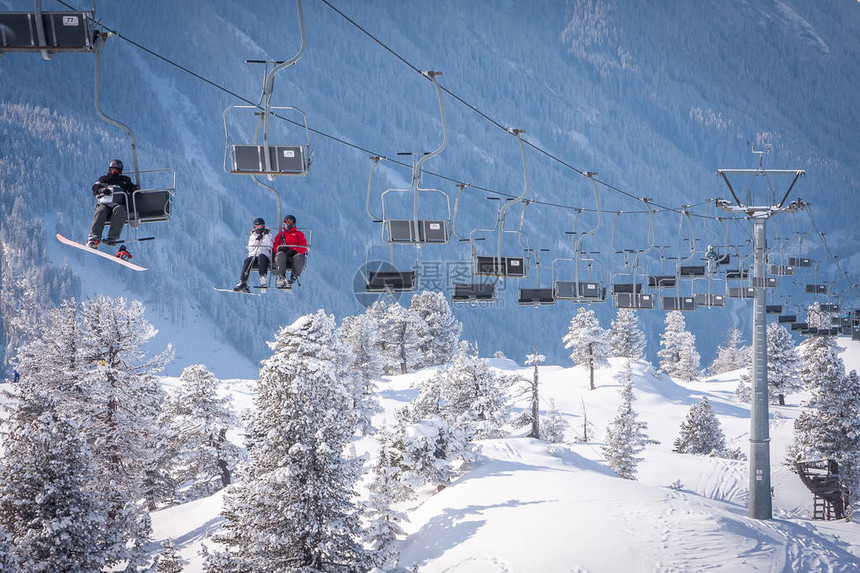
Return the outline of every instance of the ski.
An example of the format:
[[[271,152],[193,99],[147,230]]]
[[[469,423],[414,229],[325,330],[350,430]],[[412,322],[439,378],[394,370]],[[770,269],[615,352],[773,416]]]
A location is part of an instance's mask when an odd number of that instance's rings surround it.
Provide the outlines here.
[[[71,240],[58,233],[57,232],[56,238],[62,243],[99,256],[117,263],[136,271],[146,271],[148,269],[105,252],[100,251],[97,249],[93,249],[83,244]]]
[[[237,290],[213,287],[216,291],[222,292],[226,292],[245,295],[254,296],[262,296],[261,294],[252,292],[240,291]]]

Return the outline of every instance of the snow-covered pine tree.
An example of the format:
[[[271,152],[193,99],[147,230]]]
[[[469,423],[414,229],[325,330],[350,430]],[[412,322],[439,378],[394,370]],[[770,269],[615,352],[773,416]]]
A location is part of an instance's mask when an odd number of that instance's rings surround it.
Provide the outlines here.
[[[173,540],[168,538],[161,543],[162,551],[155,559],[155,573],[182,573],[184,566],[189,563],[180,556]]]
[[[536,348],[533,347],[533,353],[526,356],[526,365],[534,365],[532,380],[521,379],[527,383],[527,388],[526,393],[529,399],[529,406],[515,422],[514,425],[518,427],[531,425],[531,429],[527,437],[541,439],[540,419],[539,410],[540,403],[539,390],[539,365],[545,362],[546,358],[544,355],[537,353]]]
[[[462,331],[462,324],[455,318],[445,295],[440,292],[424,291],[412,297],[409,310],[420,319],[417,330],[418,344],[421,357],[417,367],[440,365],[449,362],[457,352]]]
[[[718,347],[717,355],[709,368],[709,374],[715,375],[746,367],[749,362],[749,358],[750,348],[741,344],[743,341],[741,332],[734,326],[730,328],[725,344]]]
[[[796,419],[794,425],[794,442],[788,447],[788,458],[791,463],[796,459],[831,459],[840,463],[840,476],[844,486],[855,493],[860,485],[860,381],[854,371],[847,375],[834,336],[811,336],[798,347],[801,359],[800,376],[810,397],[802,405],[806,408]]]
[[[498,437],[502,436],[502,426],[508,421],[509,409],[500,378],[490,366],[488,361],[478,356],[477,348],[462,340],[459,346],[459,351],[450,364],[419,386],[419,395],[413,403],[412,408],[414,415],[413,421],[438,415],[445,419],[447,423],[456,425],[464,430],[468,440]]]
[[[378,355],[383,358],[388,355],[388,342],[385,338],[385,334],[388,326],[388,308],[384,300],[378,300],[371,304],[365,311],[364,315],[370,322],[371,327],[377,334],[374,341],[374,345],[378,352]]]
[[[767,356],[769,397],[771,402],[781,406],[785,405],[785,395],[799,391],[803,387],[799,375],[800,358],[789,330],[780,324],[770,323],[767,328]]]
[[[616,318],[612,320],[609,335],[613,356],[629,358],[635,360],[643,358],[647,341],[644,332],[640,329],[637,314],[633,309],[618,308]]]
[[[226,547],[226,551],[207,553],[207,570],[220,572],[285,572],[359,571],[366,569],[367,556],[360,544],[360,525],[354,490],[361,468],[361,459],[347,457],[346,449],[358,423],[352,408],[351,354],[334,333],[334,318],[321,311],[304,316],[279,331],[270,346],[274,354],[264,362],[260,374],[253,426],[256,438],[247,463],[240,466],[241,480],[228,488],[224,501],[225,528],[214,539]]]
[[[646,433],[647,423],[638,421],[638,416],[633,407],[634,396],[633,391],[632,361],[628,360],[625,369],[622,387],[620,391],[621,401],[615,417],[610,422],[607,428],[607,436],[602,449],[609,466],[621,478],[635,480],[637,465],[643,459],[636,456],[644,450],[646,444],[655,442],[649,439]]]
[[[385,369],[388,374],[405,374],[421,362],[422,358],[420,354],[418,333],[420,322],[416,316],[397,302],[389,305],[386,310],[386,320],[385,327],[381,334],[381,338],[385,339]]]
[[[569,426],[568,422],[563,418],[562,414],[556,406],[555,401],[551,399],[549,408],[546,416],[542,419],[541,426],[544,441],[551,444],[557,443],[561,443],[565,441],[565,433]]]
[[[399,456],[392,449],[393,437],[384,426],[377,435],[378,450],[373,470],[373,478],[368,487],[370,494],[366,506],[365,517],[369,523],[365,531],[365,542],[369,547],[373,557],[373,564],[383,570],[395,564],[399,556],[396,536],[405,534],[400,524],[408,520],[405,514],[392,508],[395,503],[411,499],[414,495],[414,491],[402,478],[402,469],[398,464]]]
[[[412,488],[417,488],[426,483],[434,484],[438,487],[448,485],[459,468],[475,459],[474,446],[468,439],[465,431],[460,427],[451,424],[441,416],[434,416],[412,423],[407,415],[398,415],[398,422],[395,428],[392,448],[395,461],[403,470],[403,478]]]
[[[190,365],[183,370],[179,379],[180,385],[169,394],[159,419],[159,424],[166,428],[173,452],[171,474],[175,483],[182,484],[180,500],[187,501],[210,495],[231,483],[234,469],[240,458],[240,450],[226,438],[227,431],[235,425],[235,416],[232,410],[229,397],[221,398],[217,395],[218,379],[203,365]]]
[[[673,451],[681,453],[687,453],[703,455],[721,455],[726,451],[725,438],[721,426],[706,396],[702,396],[699,404],[692,404],[687,416],[680,426],[680,436],[674,441]]]
[[[20,569],[16,558],[14,554],[14,548],[11,541],[8,536],[0,526],[0,570],[4,573],[19,573]]]
[[[611,354],[611,349],[606,331],[601,328],[593,310],[587,310],[583,307],[579,307],[576,314],[571,321],[568,333],[562,338],[566,348],[572,348],[570,357],[575,364],[586,366],[589,370],[590,389],[595,389],[594,378],[594,369],[609,365],[607,359]]]
[[[373,431],[372,416],[382,410],[376,397],[376,385],[374,381],[382,375],[382,359],[378,346],[378,339],[380,335],[372,318],[367,314],[344,317],[341,326],[337,332],[339,337],[353,353],[353,370],[360,375],[355,379],[358,383],[354,391],[354,407],[359,415],[359,431],[365,435],[369,434]]]
[[[657,353],[661,359],[660,366],[662,370],[671,376],[687,381],[697,379],[700,360],[700,356],[695,347],[695,336],[686,330],[685,320],[681,311],[671,311],[666,314],[664,331],[661,336],[661,343],[662,349]]]
[[[15,560],[23,571],[37,573],[52,573],[60,571],[72,573],[89,573],[100,571],[109,561],[103,534],[107,517],[106,506],[99,498],[93,483],[96,469],[89,449],[74,423],[61,416],[47,396],[24,392],[8,421],[3,441],[4,456],[0,460],[0,524],[11,539]]]
[[[79,306],[73,301],[66,301],[59,308],[47,310],[40,337],[20,349],[15,361],[22,375],[21,388],[52,400],[61,415],[76,423],[79,431],[88,444],[97,468],[95,477],[101,497],[108,507],[105,542],[109,547],[108,564],[124,563],[132,571],[148,562],[146,546],[150,532],[150,520],[144,503],[147,491],[147,472],[158,458],[157,445],[162,433],[156,422],[164,395],[156,377],[173,355],[170,348],[148,359],[142,348],[157,332],[145,318],[143,305],[138,301],[127,302],[122,298],[98,297],[84,301]]]

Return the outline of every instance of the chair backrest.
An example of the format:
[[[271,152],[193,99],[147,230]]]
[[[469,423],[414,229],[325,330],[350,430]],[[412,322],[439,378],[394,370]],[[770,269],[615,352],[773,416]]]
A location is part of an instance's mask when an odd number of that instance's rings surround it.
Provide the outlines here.
[[[94,50],[94,31],[92,21],[88,13],[82,12],[67,11],[65,12],[42,12],[38,15],[34,12],[0,12],[0,52],[32,52],[46,50],[53,52],[89,52]],[[44,34],[44,39],[40,40],[39,25],[40,23]],[[41,23],[36,21],[40,15]]]

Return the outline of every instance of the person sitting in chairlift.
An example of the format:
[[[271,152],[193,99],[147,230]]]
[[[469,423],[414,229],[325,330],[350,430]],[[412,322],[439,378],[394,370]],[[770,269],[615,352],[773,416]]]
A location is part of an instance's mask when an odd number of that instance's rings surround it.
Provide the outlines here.
[[[276,259],[276,271],[278,275],[278,288],[291,288],[301,274],[305,263],[307,242],[304,233],[296,228],[296,217],[288,214],[284,219],[284,226],[275,238],[273,245]],[[288,267],[292,270],[289,279],[286,278],[286,271]]]
[[[100,176],[92,187],[92,192],[97,201],[87,244],[89,248],[97,249],[102,239],[102,233],[105,225],[110,217],[110,228],[107,243],[111,245],[120,242],[120,238],[123,228],[128,218],[128,213],[125,205],[119,202],[119,194],[124,192],[128,197],[138,188],[128,176],[123,175],[123,162],[115,158],[109,164],[109,170],[107,175]]]
[[[265,228],[265,220],[257,217],[253,222],[253,228],[248,239],[247,248],[248,256],[244,259],[240,276],[240,281],[232,290],[249,293],[248,280],[255,261],[259,274],[260,286],[264,288],[267,284],[267,274],[272,254],[273,239],[269,228]]]
[[[714,249],[713,245],[708,245],[707,250],[705,256],[707,262],[707,266],[708,274],[712,274],[714,271],[720,257]]]

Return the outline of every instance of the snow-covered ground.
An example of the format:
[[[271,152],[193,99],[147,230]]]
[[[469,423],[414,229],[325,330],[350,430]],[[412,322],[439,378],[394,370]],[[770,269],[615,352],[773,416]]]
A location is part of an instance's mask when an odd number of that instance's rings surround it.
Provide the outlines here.
[[[446,489],[422,491],[419,499],[408,504],[407,536],[402,542],[400,566],[427,573],[560,572],[821,571],[860,572],[860,525],[846,521],[812,521],[812,495],[782,463],[802,396],[789,396],[785,407],[771,407],[771,448],[774,519],[762,521],[747,518],[748,462],[673,453],[672,444],[691,405],[706,394],[721,423],[729,446],[748,452],[749,408],[734,397],[739,373],[730,373],[685,384],[654,373],[646,361],[634,365],[635,408],[650,437],[661,443],[645,448],[635,481],[621,480],[607,467],[600,448],[608,421],[616,414],[624,360],[611,359],[611,367],[597,371],[595,390],[589,392],[587,372],[581,367],[541,366],[541,396],[545,406],[552,398],[569,423],[568,443],[553,445],[522,437],[523,430],[506,439],[482,441],[480,458]],[[220,528],[223,493],[153,513],[155,540],[173,539],[189,563],[185,573],[201,573],[203,561],[197,553],[208,535]],[[393,412],[417,395],[415,383],[433,373],[433,368],[406,375],[389,377],[379,382],[379,395],[384,409],[375,422],[393,419]],[[225,380],[221,389],[233,396],[238,409],[253,406],[254,381]],[[860,368],[860,343],[839,339],[846,348],[843,357],[849,369]],[[531,377],[532,367],[523,368],[508,360],[494,359],[490,362],[498,369]],[[583,427],[584,413],[589,423],[589,441],[575,442]],[[355,445],[360,452],[374,448],[374,441],[366,438]],[[176,385],[176,379],[165,378],[164,385]]]

